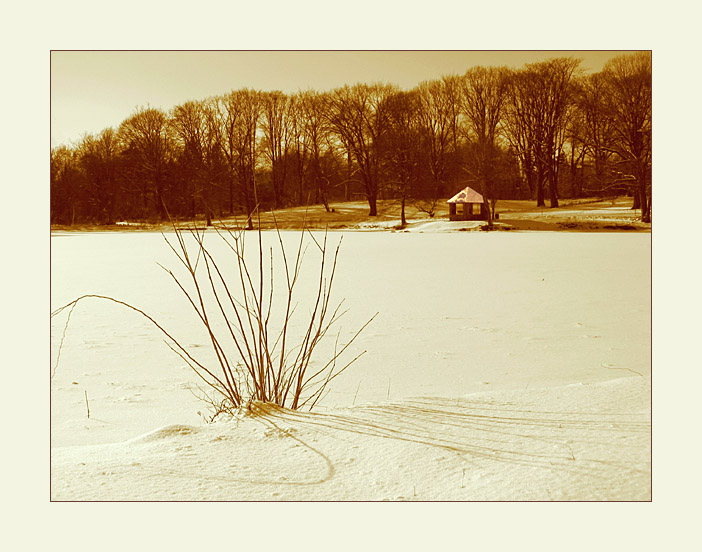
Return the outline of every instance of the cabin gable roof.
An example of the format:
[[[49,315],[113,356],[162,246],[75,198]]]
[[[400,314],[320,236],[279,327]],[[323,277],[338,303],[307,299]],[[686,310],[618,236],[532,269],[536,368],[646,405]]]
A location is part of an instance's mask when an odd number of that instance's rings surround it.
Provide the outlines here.
[[[466,187],[457,194],[447,201],[447,203],[484,203],[484,197],[476,191],[469,187]]]

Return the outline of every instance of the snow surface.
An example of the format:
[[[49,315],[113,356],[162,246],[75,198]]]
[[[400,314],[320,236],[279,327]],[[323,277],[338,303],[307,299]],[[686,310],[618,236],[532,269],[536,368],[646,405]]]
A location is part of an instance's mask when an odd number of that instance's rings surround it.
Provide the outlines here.
[[[313,413],[298,413],[261,406],[235,420],[207,425],[200,418],[206,407],[192,394],[197,377],[167,346],[152,323],[118,305],[91,299],[76,306],[64,337],[66,312],[52,320],[51,433],[51,495],[53,500],[650,500],[651,235],[647,233],[484,232],[338,232],[329,234],[333,243],[344,237],[334,293],[350,309],[341,322],[347,336],[377,312],[378,316],[355,343],[350,358],[364,349],[368,352],[334,382],[330,392]],[[206,338],[178,289],[157,263],[173,268],[178,264],[159,232],[114,233],[57,233],[52,236],[52,310],[87,292],[108,295],[130,303],[148,312],[193,352],[209,359]],[[227,253],[214,234],[207,238],[217,254]],[[294,243],[298,234],[286,231],[285,242]],[[269,232],[263,238],[274,246],[275,235]],[[56,366],[57,347],[63,338],[60,361]]]

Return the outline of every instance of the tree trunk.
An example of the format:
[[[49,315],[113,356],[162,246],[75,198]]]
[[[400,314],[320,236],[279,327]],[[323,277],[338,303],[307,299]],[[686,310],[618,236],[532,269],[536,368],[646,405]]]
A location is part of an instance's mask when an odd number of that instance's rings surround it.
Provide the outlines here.
[[[368,216],[377,216],[377,190],[370,190],[368,193],[368,200],[370,211]]]
[[[641,201],[639,189],[639,185],[637,183],[637,185],[633,190],[633,201],[632,210],[636,210],[641,209]]]
[[[250,184],[249,183],[248,177],[245,177],[243,181],[242,191],[243,195],[243,201],[246,211],[247,220],[246,227],[247,230],[253,230],[252,215],[253,211],[252,200],[249,188]]]
[[[491,229],[493,228],[493,218],[492,213],[490,207],[490,202],[493,197],[493,193],[491,184],[487,176],[484,174],[482,178],[482,183],[483,205],[487,215],[488,228]],[[483,168],[482,170],[484,171],[487,169]]]
[[[648,202],[648,198],[645,189],[645,181],[640,188],[639,195],[641,199],[642,222],[647,223],[651,223],[650,209],[650,205]]]
[[[642,211],[641,218],[642,222],[647,223],[651,223],[650,208],[650,204],[648,200],[647,187],[647,176],[645,167],[639,166],[638,174],[636,175],[637,179],[638,196],[640,200],[641,210]]]
[[[488,229],[493,229],[493,223],[492,216],[490,208],[489,201],[485,196],[484,198],[483,207],[487,213],[487,217]],[[467,204],[466,206],[463,208],[467,208]]]
[[[296,153],[297,168],[298,178],[298,205],[302,205],[304,192],[303,187],[304,187],[303,176],[304,169],[302,155],[300,151],[298,145]]]
[[[235,177],[233,172],[232,174],[229,185],[229,209],[230,215],[234,215],[234,197],[235,181]]]
[[[550,199],[550,208],[559,208],[557,189],[557,176],[552,163],[550,162],[548,172],[549,187]]]
[[[526,181],[528,195],[523,193],[520,198],[521,199],[533,198],[534,186],[534,174],[533,170],[529,168],[525,170],[525,183]]]
[[[581,187],[578,178],[578,160],[576,159],[574,149],[571,153],[570,171],[571,189],[571,193],[574,198],[579,198],[581,194]]]
[[[350,189],[350,183],[352,170],[351,169],[352,165],[351,154],[349,150],[347,153],[347,170],[345,186],[345,201],[349,202],[351,198]]]
[[[164,200],[163,199],[161,186],[159,181],[156,186],[156,199],[158,216],[160,217],[160,220],[167,220],[168,216],[165,206]]]
[[[272,180],[274,196],[274,201],[275,209],[281,209],[281,195],[278,181],[278,177],[277,172],[275,168],[273,168],[271,176],[272,176]]]
[[[326,181],[320,176],[316,175],[315,177],[317,194],[318,198],[318,203],[322,203],[327,213],[331,212],[328,201]]]
[[[537,194],[537,207],[545,207],[545,202],[544,183],[545,177],[542,167],[539,167],[537,170],[536,188]]]

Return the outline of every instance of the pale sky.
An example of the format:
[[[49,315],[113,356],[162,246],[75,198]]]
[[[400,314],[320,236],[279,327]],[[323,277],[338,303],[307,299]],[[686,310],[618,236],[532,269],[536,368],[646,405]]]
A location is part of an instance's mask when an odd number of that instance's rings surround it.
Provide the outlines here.
[[[573,56],[582,59],[581,68],[587,71],[600,71],[608,59],[627,51],[586,51],[52,51],[51,57],[51,146],[78,140],[84,132],[96,133],[107,127],[116,127],[139,106],[148,105],[166,110],[189,100],[199,100],[245,87],[261,90],[280,90],[291,93],[309,88],[324,91],[346,84],[381,82],[395,84],[404,89],[411,89],[420,82],[451,74],[461,74],[474,65],[507,65],[515,68],[554,57]]]

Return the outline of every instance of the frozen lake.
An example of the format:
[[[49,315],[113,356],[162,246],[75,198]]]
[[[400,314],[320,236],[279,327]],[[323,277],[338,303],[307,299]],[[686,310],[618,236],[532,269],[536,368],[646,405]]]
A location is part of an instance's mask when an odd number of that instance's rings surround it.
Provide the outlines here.
[[[650,376],[651,357],[651,235],[647,233],[485,232],[424,233],[336,232],[328,234],[333,246],[343,237],[333,297],[344,300],[348,312],[340,321],[345,333],[356,329],[377,312],[378,316],[353,345],[347,359],[364,350],[368,352],[335,381],[319,410],[420,396],[457,397],[478,391],[532,389],[603,381],[635,375]],[[74,309],[52,385],[52,444],[59,446],[122,441],[168,424],[199,424],[202,407],[189,388],[198,381],[188,366],[165,345],[161,334],[151,323],[122,306],[90,299]],[[121,233],[56,233],[51,238],[51,310],[87,293],[113,296],[146,311],[194,353],[208,359],[207,340],[178,288],[158,264],[175,269],[179,263],[159,233],[129,232]],[[66,312],[52,320],[52,369],[66,319]],[[214,233],[207,238],[217,256],[228,254]],[[265,243],[275,246],[277,237],[264,232]],[[283,234],[292,246],[298,233],[288,232]],[[86,419],[86,394],[92,415]]]

